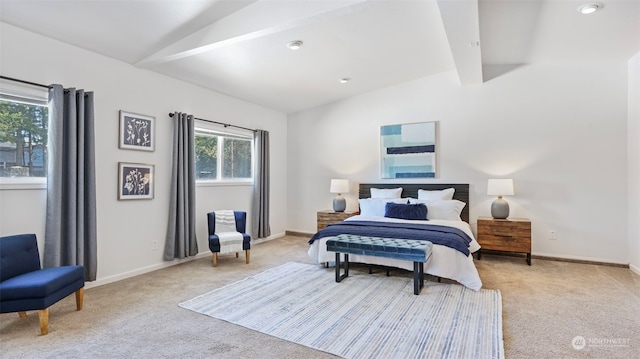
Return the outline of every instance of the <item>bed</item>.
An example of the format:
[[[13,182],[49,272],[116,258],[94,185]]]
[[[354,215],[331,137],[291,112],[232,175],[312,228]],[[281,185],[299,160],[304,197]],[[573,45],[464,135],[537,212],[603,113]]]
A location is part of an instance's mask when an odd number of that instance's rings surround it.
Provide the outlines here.
[[[446,278],[456,281],[468,288],[477,291],[481,288],[482,284],[471,254],[480,249],[469,225],[469,184],[395,184],[386,183],[382,184],[360,184],[359,188],[360,206],[361,210],[360,214],[349,218],[340,224],[328,227],[317,233],[312,238],[308,252],[311,259],[318,265],[335,261],[335,253],[326,251],[326,241],[338,231],[356,226],[361,227],[371,225],[371,230],[381,227],[415,227],[414,230],[424,227],[460,233],[460,237],[466,238],[467,251],[456,249],[446,243],[440,244],[434,242],[431,259],[425,264],[425,273],[438,277]],[[383,202],[406,203],[411,199],[410,203],[426,203],[428,220],[410,220],[386,217],[377,210],[372,210],[370,206],[374,202],[378,207]],[[350,262],[354,262],[413,270],[413,262],[387,258],[356,255],[349,255]],[[372,187],[378,197],[382,191],[384,196],[395,188],[402,188],[400,198],[391,199],[371,199],[371,191]],[[429,196],[439,196],[453,187],[453,198],[449,200],[433,199],[429,200]],[[451,209],[453,204],[456,208],[456,216],[439,212],[442,208]],[[419,201],[419,196],[428,200]],[[427,235],[420,232],[421,237]]]

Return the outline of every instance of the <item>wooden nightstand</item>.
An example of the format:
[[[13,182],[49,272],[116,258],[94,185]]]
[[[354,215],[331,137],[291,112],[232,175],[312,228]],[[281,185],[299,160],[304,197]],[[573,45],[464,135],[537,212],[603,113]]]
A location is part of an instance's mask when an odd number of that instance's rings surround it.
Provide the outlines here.
[[[344,212],[335,212],[332,210],[317,211],[317,230],[319,231],[327,226],[327,225],[340,222],[350,217],[358,214],[359,212],[346,211]]]
[[[482,249],[478,251],[478,260],[480,260],[482,250],[490,250],[510,252],[518,252],[527,254],[527,263],[531,266],[531,220],[524,218],[495,219],[488,217],[480,217],[477,221],[477,240]]]

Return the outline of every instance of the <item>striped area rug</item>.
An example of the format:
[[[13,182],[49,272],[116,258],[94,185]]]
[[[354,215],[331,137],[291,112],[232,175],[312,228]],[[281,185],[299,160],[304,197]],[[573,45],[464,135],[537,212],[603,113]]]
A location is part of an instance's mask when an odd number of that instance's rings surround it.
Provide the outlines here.
[[[442,284],[426,281],[420,295],[413,295],[413,281],[409,275],[388,277],[383,274],[368,274],[365,270],[351,269],[349,277],[339,283],[335,283],[335,270],[307,264],[288,263],[179,304],[184,308],[280,338],[346,358],[503,358],[502,313],[500,292],[496,290],[483,290],[475,292],[457,284]]]

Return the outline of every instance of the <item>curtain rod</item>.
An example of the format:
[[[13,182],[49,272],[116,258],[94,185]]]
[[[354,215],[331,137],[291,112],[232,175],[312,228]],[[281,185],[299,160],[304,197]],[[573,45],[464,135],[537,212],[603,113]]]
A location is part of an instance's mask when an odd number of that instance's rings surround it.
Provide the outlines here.
[[[197,120],[212,123],[222,125],[225,127],[233,127],[243,129],[248,131],[257,132],[257,130],[255,129],[248,128],[231,124],[228,124],[216,121],[210,120],[194,117],[195,120]],[[174,113],[169,113],[169,117],[173,117],[174,115]]]
[[[45,85],[33,82],[22,80],[10,77],[0,75],[0,79],[3,79],[12,81],[16,82],[45,88],[50,89],[53,87],[49,85]]]

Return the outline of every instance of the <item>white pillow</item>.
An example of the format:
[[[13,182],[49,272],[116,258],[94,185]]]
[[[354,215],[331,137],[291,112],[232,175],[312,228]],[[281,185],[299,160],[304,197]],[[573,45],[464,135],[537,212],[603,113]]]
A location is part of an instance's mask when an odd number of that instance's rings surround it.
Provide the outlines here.
[[[401,187],[399,188],[386,189],[372,188],[370,189],[371,197],[372,198],[377,199],[396,198],[400,198],[403,188]]]
[[[462,211],[467,204],[458,200],[417,200],[412,198],[408,201],[412,204],[422,203],[427,206],[427,219],[430,220],[434,219],[453,220],[461,220],[461,215]]]
[[[418,189],[418,199],[423,200],[452,200],[455,191],[454,187],[442,190],[426,190]]]
[[[360,215],[367,216],[373,216],[384,217],[385,213],[385,207],[387,202],[391,202],[401,204],[406,204],[408,199],[396,198],[392,199],[370,198],[366,198],[364,199],[359,199],[360,211]]]

